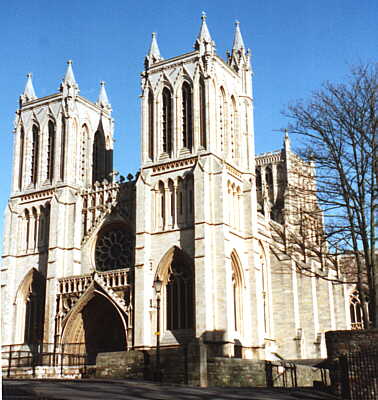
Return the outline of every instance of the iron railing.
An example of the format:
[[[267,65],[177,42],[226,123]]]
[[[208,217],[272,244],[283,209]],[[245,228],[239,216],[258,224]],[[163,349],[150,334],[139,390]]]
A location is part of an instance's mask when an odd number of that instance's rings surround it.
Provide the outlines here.
[[[371,349],[357,352],[353,352],[339,357],[339,368],[341,392],[342,398],[350,400],[374,400],[378,399],[378,348]]]
[[[85,350],[85,343],[67,343],[63,344],[49,343],[38,343],[34,344],[22,344],[2,345],[2,367],[7,369],[7,377],[11,376],[12,368],[19,367],[32,368],[32,375],[35,376],[35,368],[39,366],[60,367],[60,373],[63,374],[63,370],[65,366],[70,366],[85,367],[87,364],[88,356]]]

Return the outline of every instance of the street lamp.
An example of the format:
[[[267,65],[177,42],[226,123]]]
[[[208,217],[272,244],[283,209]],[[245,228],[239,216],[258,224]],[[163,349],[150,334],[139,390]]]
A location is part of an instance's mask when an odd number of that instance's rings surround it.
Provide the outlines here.
[[[162,285],[162,281],[157,277],[154,282],[153,285],[154,288],[156,293],[157,303],[157,319],[156,340],[156,363],[155,376],[155,380],[160,382],[161,381],[160,360],[160,297]]]

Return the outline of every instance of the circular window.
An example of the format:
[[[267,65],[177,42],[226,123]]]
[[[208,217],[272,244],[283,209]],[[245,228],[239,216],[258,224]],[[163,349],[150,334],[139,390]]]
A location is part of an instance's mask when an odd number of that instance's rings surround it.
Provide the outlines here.
[[[96,268],[97,270],[104,271],[125,268],[131,267],[133,247],[133,239],[129,232],[120,228],[107,231],[101,235],[96,244],[95,254]]]

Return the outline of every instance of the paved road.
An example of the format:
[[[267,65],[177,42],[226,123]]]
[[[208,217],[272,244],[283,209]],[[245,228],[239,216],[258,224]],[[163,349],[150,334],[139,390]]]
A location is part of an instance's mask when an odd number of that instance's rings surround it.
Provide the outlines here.
[[[44,400],[122,400],[140,399],[151,400],[163,400],[167,399],[182,400],[236,400],[240,399],[257,400],[293,400],[297,399],[310,400],[335,400],[335,397],[308,389],[273,389],[251,388],[203,388],[183,386],[176,386],[160,385],[149,382],[137,381],[120,381],[78,380],[74,381],[52,380],[3,380],[3,400],[29,400],[33,399]]]

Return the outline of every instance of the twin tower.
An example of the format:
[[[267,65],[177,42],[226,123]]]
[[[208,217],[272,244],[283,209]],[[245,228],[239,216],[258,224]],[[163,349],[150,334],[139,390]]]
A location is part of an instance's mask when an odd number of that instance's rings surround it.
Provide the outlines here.
[[[31,344],[39,342],[83,344],[93,360],[98,352],[146,349],[155,346],[157,318],[155,281],[162,282],[160,322],[162,347],[204,338],[218,345],[218,354],[234,355],[236,350],[244,357],[270,357],[271,352],[285,342],[286,354],[298,358],[296,342],[283,339],[290,329],[296,337],[298,314],[288,312],[285,324],[276,309],[274,293],[281,290],[280,282],[274,287],[271,268],[271,235],[266,219],[257,212],[250,53],[246,50],[237,22],[232,50],[225,61],[218,56],[203,14],[200,30],[192,52],[163,60],[154,33],[142,76],[141,168],[135,179],[116,181],[112,163],[113,143],[113,124],[110,105],[102,82],[97,103],[81,98],[70,61],[59,93],[37,99],[30,75],[16,115],[12,191],[6,211],[4,239],[2,305],[5,318],[2,322],[3,344]]]

